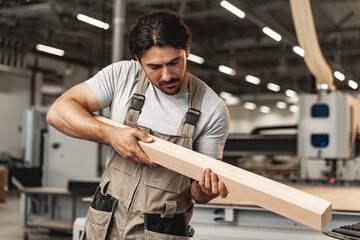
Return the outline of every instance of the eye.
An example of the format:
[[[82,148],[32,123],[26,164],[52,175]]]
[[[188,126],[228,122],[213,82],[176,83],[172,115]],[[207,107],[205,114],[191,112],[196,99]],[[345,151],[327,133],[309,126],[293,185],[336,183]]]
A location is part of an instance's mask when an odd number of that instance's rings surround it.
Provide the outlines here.
[[[180,61],[178,60],[175,61],[170,63],[170,65],[175,65]]]
[[[155,70],[159,69],[159,66],[151,66],[150,69]]]

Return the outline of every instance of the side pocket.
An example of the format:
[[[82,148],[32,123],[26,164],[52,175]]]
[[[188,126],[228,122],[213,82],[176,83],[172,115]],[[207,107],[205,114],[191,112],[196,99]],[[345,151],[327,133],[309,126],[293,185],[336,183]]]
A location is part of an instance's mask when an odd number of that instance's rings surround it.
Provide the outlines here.
[[[113,197],[109,194],[103,195],[101,191],[101,187],[98,186],[95,193],[93,202],[89,208],[87,215],[83,233],[81,239],[84,240],[105,240],[110,229],[111,222],[115,208],[117,203],[117,199]]]
[[[187,226],[184,214],[176,214],[171,218],[163,218],[158,214],[154,214],[144,213],[145,235],[145,240],[170,240],[168,239],[175,240],[186,240],[190,239],[189,230]]]

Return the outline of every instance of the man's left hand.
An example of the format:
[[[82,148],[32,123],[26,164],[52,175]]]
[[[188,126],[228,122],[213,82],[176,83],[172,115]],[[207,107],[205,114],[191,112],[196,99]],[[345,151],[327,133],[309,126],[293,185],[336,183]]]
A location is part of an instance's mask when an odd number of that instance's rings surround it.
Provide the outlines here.
[[[213,172],[210,168],[208,168],[203,171],[201,179],[199,182],[199,185],[202,191],[203,192],[208,195],[214,198],[220,195],[221,198],[226,198],[228,194],[225,184],[221,181],[218,180],[217,174]]]

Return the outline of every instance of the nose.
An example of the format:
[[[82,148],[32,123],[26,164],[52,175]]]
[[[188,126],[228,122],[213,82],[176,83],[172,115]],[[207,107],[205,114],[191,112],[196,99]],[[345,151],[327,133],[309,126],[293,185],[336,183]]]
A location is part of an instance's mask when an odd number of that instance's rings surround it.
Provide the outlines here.
[[[164,67],[162,70],[162,80],[165,81],[170,81],[172,79],[172,75],[170,70],[169,67]]]

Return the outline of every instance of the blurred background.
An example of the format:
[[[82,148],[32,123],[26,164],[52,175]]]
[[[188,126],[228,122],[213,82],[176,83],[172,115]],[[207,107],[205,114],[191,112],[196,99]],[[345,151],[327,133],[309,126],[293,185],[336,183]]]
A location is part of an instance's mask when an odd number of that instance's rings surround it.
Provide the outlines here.
[[[302,106],[301,95],[315,95],[315,102],[319,100],[315,79],[306,66],[303,58],[306,53],[298,44],[289,2],[285,0],[102,0],[0,0],[0,173],[3,177],[1,200],[8,204],[13,201],[13,208],[20,211],[14,221],[18,222],[15,238],[0,232],[0,239],[14,239],[32,236],[50,238],[48,234],[38,235],[26,229],[42,229],[41,233],[51,230],[57,234],[59,229],[72,234],[75,218],[85,216],[88,203],[73,195],[72,191],[76,189],[86,196],[96,185],[96,180],[80,181],[71,179],[95,179],[101,175],[105,164],[104,156],[105,146],[68,138],[47,125],[45,118],[47,110],[54,100],[71,87],[86,80],[111,63],[122,60],[130,60],[125,34],[128,28],[137,21],[138,17],[151,10],[167,8],[181,13],[193,36],[187,70],[204,81],[228,104],[231,120],[230,135],[225,148],[224,161],[278,181],[304,186],[358,186],[360,178],[360,165],[355,148],[358,144],[355,137],[352,141],[352,155],[329,154],[314,143],[300,151],[299,132],[300,120],[307,110],[306,100]],[[340,94],[348,94],[355,99],[359,99],[360,55],[360,0],[312,0],[311,5],[318,39],[322,52],[334,75],[334,84]],[[346,134],[330,133],[330,144],[334,144],[333,138],[346,143],[349,119],[339,119],[343,114],[332,109],[348,109],[336,99],[332,100],[336,107],[327,102],[326,97],[321,101],[328,104],[327,116],[334,117],[329,128]],[[63,192],[37,190],[23,195],[22,200],[17,196],[26,187],[61,188]],[[9,226],[5,204],[0,204],[0,226]],[[65,227],[55,227],[44,223],[53,218],[66,220]],[[309,119],[304,126],[310,126],[319,119]],[[313,126],[326,126],[331,123],[325,122]],[[100,113],[107,117],[107,109]],[[287,225],[279,221],[276,226]],[[43,224],[31,225],[31,221]],[[77,208],[71,209],[75,201]]]

